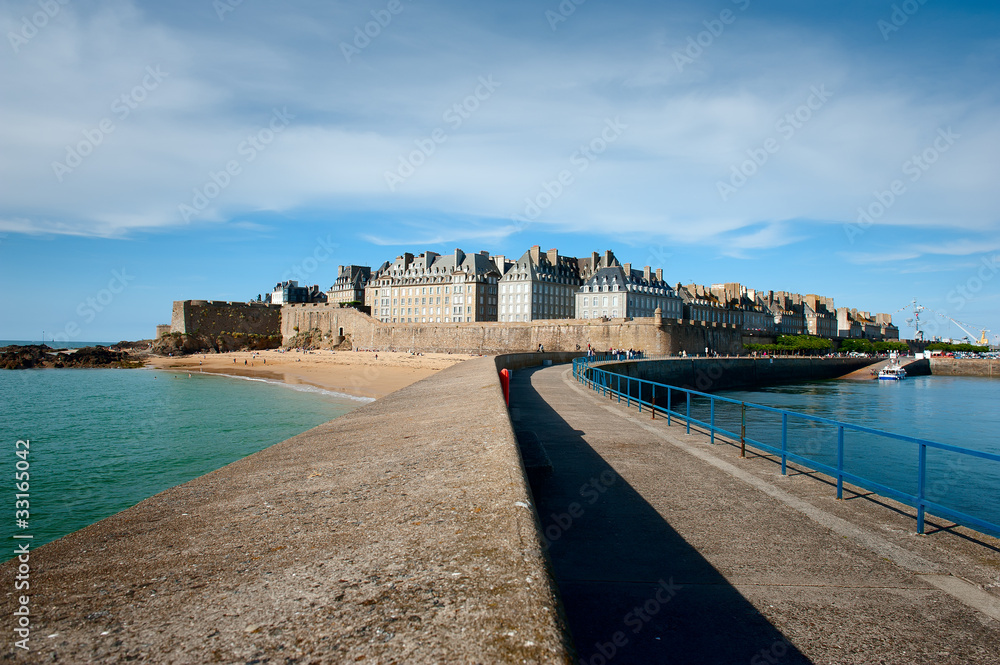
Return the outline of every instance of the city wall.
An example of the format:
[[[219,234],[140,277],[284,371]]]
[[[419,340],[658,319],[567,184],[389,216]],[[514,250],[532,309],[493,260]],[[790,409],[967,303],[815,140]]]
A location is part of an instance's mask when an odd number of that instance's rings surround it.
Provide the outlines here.
[[[601,364],[602,369],[626,376],[704,392],[813,380],[837,378],[877,362],[877,359],[859,358],[744,358],[682,358],[611,363]]]
[[[187,301],[174,301],[170,332],[214,337],[226,333],[236,333],[266,335],[277,335],[281,325],[281,306],[259,303],[189,300]]]
[[[293,304],[282,307],[281,333],[286,343],[299,332],[318,330],[334,339],[348,336],[355,348],[398,351],[471,353],[487,355],[536,351],[541,344],[546,351],[572,352],[591,348],[604,351],[613,348],[630,348],[652,354],[704,353],[706,348],[720,354],[736,354],[742,351],[742,336],[739,328],[731,325],[666,320],[659,324],[652,318],[603,322],[587,320],[550,320],[525,323],[502,323],[490,322],[443,324],[385,324],[353,309],[321,304]]]

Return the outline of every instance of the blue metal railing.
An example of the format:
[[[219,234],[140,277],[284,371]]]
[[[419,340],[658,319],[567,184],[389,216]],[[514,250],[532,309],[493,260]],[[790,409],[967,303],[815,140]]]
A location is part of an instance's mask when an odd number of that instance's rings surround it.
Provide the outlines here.
[[[999,455],[884,431],[793,411],[775,408],[626,376],[602,369],[594,365],[614,361],[607,358],[583,358],[573,360],[573,376],[581,383],[612,399],[624,400],[627,406],[636,405],[641,413],[645,409],[654,418],[659,414],[666,416],[668,426],[674,418],[683,419],[688,434],[693,424],[706,429],[713,444],[717,433],[739,443],[744,458],[747,445],[770,454],[780,456],[782,476],[787,473],[787,462],[791,460],[836,479],[837,498],[842,500],[844,482],[848,481],[856,486],[890,498],[915,508],[917,512],[917,532],[923,535],[925,528],[925,512],[929,510],[959,524],[1000,538],[1000,525],[931,500],[926,496],[929,483],[927,457],[928,448],[999,463]],[[917,448],[916,494],[912,494],[845,470],[845,431],[860,432],[882,438],[914,444]],[[789,419],[837,427],[836,467],[794,452],[789,451]],[[746,437],[747,411],[754,413],[770,413],[781,415],[781,440],[780,447]],[[717,419],[717,404],[738,405],[740,413],[740,432],[730,431],[721,426]],[[692,417],[692,397],[708,400],[708,421]],[[682,399],[684,412],[675,409],[678,396]]]

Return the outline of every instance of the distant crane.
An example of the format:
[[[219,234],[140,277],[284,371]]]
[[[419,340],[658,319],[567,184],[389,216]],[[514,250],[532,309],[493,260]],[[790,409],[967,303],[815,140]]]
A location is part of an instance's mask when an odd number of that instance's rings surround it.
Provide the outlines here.
[[[978,338],[976,333],[970,331],[969,328],[978,328],[977,326],[972,326],[968,324],[963,324],[951,317],[943,317],[951,321],[966,333],[970,341],[974,341],[981,346],[989,346],[989,341],[987,335],[991,331],[984,328],[979,328],[980,332]]]

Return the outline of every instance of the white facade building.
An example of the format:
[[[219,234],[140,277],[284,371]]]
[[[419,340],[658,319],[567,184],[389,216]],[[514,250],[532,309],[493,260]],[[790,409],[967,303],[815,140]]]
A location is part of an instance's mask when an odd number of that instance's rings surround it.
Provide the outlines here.
[[[648,265],[643,271],[633,270],[630,264],[599,269],[585,281],[576,297],[577,318],[586,319],[644,317],[653,317],[657,308],[661,309],[663,319],[681,319],[683,311],[683,303],[674,290],[662,279],[662,269],[652,273]]]

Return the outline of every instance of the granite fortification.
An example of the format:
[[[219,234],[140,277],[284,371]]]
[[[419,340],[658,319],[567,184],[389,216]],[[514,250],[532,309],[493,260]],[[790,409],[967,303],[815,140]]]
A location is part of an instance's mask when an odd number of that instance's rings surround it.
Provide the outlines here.
[[[286,345],[299,333],[318,331],[332,346],[349,339],[354,348],[422,352],[493,354],[537,351],[540,345],[547,351],[585,351],[589,347],[602,352],[612,348],[630,348],[652,354],[704,354],[706,350],[724,355],[741,353],[743,341],[740,328],[730,324],[696,322],[658,317],[609,320],[560,319],[515,323],[481,322],[436,324],[392,324],[379,321],[355,309],[327,303],[275,305],[193,300],[174,302],[171,333],[214,336],[235,333],[281,335]]]

